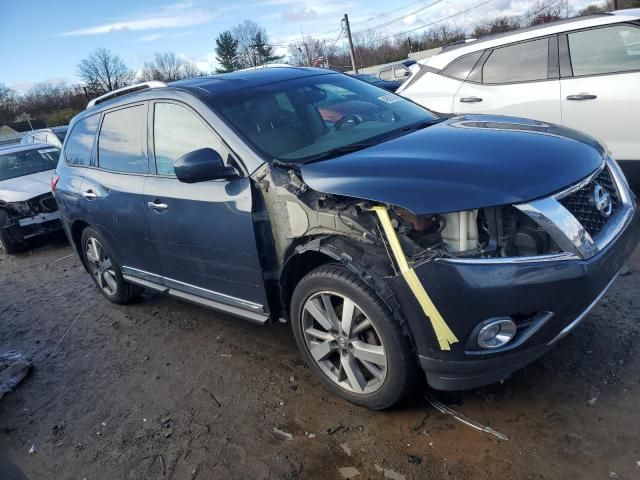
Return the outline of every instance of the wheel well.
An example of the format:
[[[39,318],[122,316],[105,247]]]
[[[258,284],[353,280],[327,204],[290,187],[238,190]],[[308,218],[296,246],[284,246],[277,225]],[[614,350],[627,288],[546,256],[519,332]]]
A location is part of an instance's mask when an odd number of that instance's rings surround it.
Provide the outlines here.
[[[320,266],[328,263],[335,262],[335,259],[325,254],[318,251],[305,251],[289,258],[284,267],[280,277],[280,294],[283,314],[287,319],[289,316],[289,311],[291,298],[294,290],[299,281],[309,272]]]
[[[74,245],[79,255],[82,250],[81,245],[81,239],[83,230],[89,226],[86,222],[79,220],[72,224],[71,229],[71,237],[74,243]]]

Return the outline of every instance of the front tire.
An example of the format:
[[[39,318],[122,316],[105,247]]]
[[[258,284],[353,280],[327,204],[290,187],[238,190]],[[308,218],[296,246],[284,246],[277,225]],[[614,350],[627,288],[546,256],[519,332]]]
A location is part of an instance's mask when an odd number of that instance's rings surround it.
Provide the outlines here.
[[[110,301],[117,304],[126,304],[130,303],[142,294],[143,288],[137,285],[132,284],[124,280],[120,267],[112,257],[106,246],[106,243],[99,233],[91,228],[87,228],[82,232],[81,243],[81,249],[84,261],[95,283],[98,287],[101,293]]]
[[[291,308],[292,326],[297,344],[310,368],[318,375],[327,388],[341,397],[353,403],[373,409],[383,409],[391,407],[405,397],[415,385],[417,367],[409,338],[402,333],[400,324],[396,321],[386,305],[370,287],[354,274],[342,266],[330,264],[313,270],[298,283],[292,297]]]

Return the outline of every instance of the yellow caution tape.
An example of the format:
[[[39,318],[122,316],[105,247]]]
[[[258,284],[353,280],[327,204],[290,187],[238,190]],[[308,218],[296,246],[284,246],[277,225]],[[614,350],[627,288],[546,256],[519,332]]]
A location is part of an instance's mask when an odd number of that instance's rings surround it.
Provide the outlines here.
[[[404,279],[420,304],[424,312],[430,320],[440,346],[441,350],[449,350],[452,343],[458,342],[457,338],[446,323],[438,311],[436,307],[424,288],[413,269],[409,267],[408,263],[392,224],[386,207],[382,206],[375,206],[372,209],[377,215],[381,223],[393,255]]]

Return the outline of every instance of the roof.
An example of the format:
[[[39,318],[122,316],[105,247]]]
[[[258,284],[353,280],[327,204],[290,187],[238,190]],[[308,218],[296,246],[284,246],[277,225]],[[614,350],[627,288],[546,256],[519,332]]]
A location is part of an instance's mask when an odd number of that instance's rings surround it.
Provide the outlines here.
[[[26,132],[26,134],[32,134],[42,132],[63,132],[67,130],[68,129],[68,125],[63,125],[65,126],[57,126],[38,129]]]
[[[516,42],[588,27],[618,23],[640,19],[640,9],[629,9],[561,20],[503,33],[483,37],[477,40],[445,47],[442,52],[419,63],[436,68],[443,68],[456,58],[469,53],[509,43]]]
[[[55,146],[50,144],[14,144],[4,147],[0,147],[0,155],[9,154],[18,152],[38,149],[45,148],[59,148]]]
[[[211,94],[223,94],[292,79],[336,73],[335,71],[321,68],[301,67],[291,67],[279,66],[276,68],[267,68],[244,70],[210,76],[172,82],[167,85],[170,87],[176,87],[201,93],[205,92]]]

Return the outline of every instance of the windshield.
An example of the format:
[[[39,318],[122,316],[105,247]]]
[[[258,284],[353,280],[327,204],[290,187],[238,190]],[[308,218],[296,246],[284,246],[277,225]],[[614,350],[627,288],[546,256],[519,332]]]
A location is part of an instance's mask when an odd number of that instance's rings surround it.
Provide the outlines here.
[[[0,154],[0,181],[23,176],[56,168],[60,151],[56,148],[45,148],[19,151],[14,153]]]
[[[298,163],[324,157],[351,145],[370,146],[401,134],[410,126],[438,118],[430,112],[392,93],[342,74],[329,74],[284,81],[244,90],[212,101],[214,107],[240,135],[268,160],[275,159],[285,162]]]

